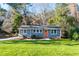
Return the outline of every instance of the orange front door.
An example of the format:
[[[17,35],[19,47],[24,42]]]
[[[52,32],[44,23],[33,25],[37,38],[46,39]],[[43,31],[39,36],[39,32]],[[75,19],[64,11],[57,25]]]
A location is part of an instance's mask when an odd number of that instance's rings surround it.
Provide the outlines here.
[[[46,39],[47,37],[48,39],[48,31],[46,29],[44,33]]]

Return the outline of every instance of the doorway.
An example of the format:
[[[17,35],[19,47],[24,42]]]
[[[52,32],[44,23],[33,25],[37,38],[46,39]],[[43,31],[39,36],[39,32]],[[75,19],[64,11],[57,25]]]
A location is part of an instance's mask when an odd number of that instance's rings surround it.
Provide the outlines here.
[[[48,38],[48,30],[45,30],[44,33],[44,37],[47,38]]]

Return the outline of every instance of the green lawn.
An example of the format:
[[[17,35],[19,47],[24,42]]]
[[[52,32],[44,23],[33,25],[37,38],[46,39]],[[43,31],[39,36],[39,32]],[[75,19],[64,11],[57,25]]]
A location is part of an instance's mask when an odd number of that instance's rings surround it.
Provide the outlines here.
[[[42,40],[29,40],[31,41],[23,40],[14,40],[0,41],[0,55],[2,56],[6,55],[4,56],[73,56],[71,55],[75,56],[79,56],[79,41],[72,41],[68,40],[64,39],[66,40],[48,40],[50,41]]]

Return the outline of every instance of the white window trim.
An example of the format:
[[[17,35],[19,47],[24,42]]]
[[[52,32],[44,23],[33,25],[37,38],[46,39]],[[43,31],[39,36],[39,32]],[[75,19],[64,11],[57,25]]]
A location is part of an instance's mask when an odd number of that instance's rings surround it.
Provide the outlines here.
[[[57,29],[53,29],[50,30],[50,31],[52,35],[57,34]],[[56,30],[56,34],[54,31],[54,30]],[[53,34],[52,31],[52,30],[53,30]]]
[[[20,29],[20,34],[23,34],[23,29]]]
[[[44,31],[41,29],[38,31],[41,33]]]
[[[26,29],[22,30],[25,32],[23,33],[27,33],[27,30]]]
[[[33,34],[34,33],[42,33],[42,31],[40,32],[41,29],[37,29],[33,29]],[[38,30],[38,32],[36,31]],[[35,32],[34,31],[35,30]]]

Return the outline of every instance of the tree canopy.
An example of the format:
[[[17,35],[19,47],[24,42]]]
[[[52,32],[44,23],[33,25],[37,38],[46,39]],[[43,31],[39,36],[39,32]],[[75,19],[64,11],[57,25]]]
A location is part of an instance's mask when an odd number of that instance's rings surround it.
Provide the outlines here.
[[[73,36],[71,37],[75,36],[71,34],[75,32],[78,33],[79,29],[78,22],[76,21],[76,17],[74,17],[69,14],[70,13],[69,6],[68,8],[69,4],[65,3],[59,3],[55,4],[55,9],[53,9],[49,10],[49,7],[51,7],[47,4],[38,4],[40,7],[41,13],[39,10],[39,13],[35,14],[37,13],[33,13],[29,11],[29,7],[33,5],[30,3],[17,3],[19,4],[15,3],[6,3],[10,8],[10,10],[6,10],[0,7],[0,16],[2,16],[6,15],[5,18],[4,22],[3,23],[4,26],[2,27],[8,28],[8,26],[12,27],[11,32],[18,32],[18,30],[19,26],[23,24],[26,25],[31,25],[35,24],[38,25],[36,24],[45,25],[59,25],[61,27],[62,31],[62,34],[64,31],[64,35],[63,33],[64,36],[67,31],[68,35],[69,36]],[[41,7],[42,6],[44,7]]]

